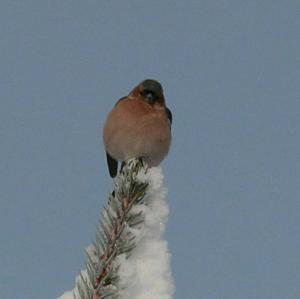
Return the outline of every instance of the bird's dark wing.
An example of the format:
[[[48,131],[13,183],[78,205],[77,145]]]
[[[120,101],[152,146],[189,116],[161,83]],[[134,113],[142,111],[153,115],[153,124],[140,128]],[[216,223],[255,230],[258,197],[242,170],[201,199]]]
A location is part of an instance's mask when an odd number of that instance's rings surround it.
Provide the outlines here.
[[[167,108],[165,108],[167,116],[171,124],[172,124],[172,118],[173,120],[172,114],[169,108],[165,107]]]
[[[119,104],[119,102],[127,98],[126,96],[121,98],[116,102],[115,107]]]
[[[110,175],[113,179],[117,174],[118,166],[118,161],[114,159],[114,158],[109,155],[110,154],[106,152],[108,168],[109,170]]]

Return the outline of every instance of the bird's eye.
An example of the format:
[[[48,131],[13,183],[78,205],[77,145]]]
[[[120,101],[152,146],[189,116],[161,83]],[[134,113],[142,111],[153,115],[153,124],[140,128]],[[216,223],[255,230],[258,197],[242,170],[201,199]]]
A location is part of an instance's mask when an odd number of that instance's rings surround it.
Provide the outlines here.
[[[149,91],[148,90],[145,94],[145,99],[146,97],[147,101],[152,102],[154,102],[155,98],[155,96],[153,92]]]

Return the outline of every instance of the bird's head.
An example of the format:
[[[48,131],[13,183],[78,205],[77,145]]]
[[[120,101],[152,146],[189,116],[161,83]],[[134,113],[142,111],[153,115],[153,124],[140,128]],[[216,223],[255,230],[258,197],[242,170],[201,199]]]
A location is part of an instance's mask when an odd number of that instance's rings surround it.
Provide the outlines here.
[[[163,89],[161,85],[158,81],[150,79],[147,79],[143,81],[130,93],[136,96],[137,96],[151,105],[153,105],[156,103],[163,105],[165,104],[164,96],[163,93]]]

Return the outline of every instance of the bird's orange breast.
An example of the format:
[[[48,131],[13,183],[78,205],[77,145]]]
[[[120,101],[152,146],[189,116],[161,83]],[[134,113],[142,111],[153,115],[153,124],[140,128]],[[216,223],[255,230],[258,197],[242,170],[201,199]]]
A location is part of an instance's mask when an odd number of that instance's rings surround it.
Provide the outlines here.
[[[165,111],[164,107],[158,106],[154,107],[145,102],[138,99],[128,98],[119,102],[113,110],[109,114],[106,123],[104,127],[103,138],[106,150],[113,157],[118,160],[125,160],[136,157],[143,157],[150,166],[154,166],[159,164],[167,154],[170,146],[171,136],[170,124]]]

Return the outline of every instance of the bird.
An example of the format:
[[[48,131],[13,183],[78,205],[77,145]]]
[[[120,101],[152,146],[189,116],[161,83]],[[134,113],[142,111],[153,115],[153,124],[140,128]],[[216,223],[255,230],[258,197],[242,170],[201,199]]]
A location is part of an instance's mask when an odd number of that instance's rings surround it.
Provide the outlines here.
[[[118,100],[114,107],[109,113],[105,122],[103,130],[103,141],[106,153],[108,169],[111,177],[114,178],[118,172],[118,161],[122,162],[122,166],[128,159],[135,158],[141,159],[150,167],[158,166],[168,153],[170,148],[171,138],[172,113],[166,105],[162,86],[158,81],[151,79],[146,79],[140,83],[126,96]]]

